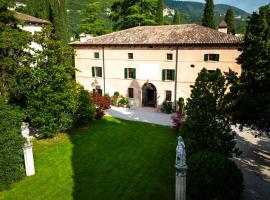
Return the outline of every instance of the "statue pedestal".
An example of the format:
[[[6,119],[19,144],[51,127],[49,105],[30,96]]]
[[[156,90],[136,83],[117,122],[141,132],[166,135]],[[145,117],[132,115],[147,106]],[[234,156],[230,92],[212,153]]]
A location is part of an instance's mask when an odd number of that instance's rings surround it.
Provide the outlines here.
[[[177,169],[176,170],[176,185],[175,192],[176,190],[175,196],[175,200],[186,200],[186,169],[181,170]]]
[[[34,161],[33,157],[32,144],[27,143],[23,145],[25,146],[23,148],[24,156],[25,164],[26,174],[27,176],[31,176],[35,174]]]

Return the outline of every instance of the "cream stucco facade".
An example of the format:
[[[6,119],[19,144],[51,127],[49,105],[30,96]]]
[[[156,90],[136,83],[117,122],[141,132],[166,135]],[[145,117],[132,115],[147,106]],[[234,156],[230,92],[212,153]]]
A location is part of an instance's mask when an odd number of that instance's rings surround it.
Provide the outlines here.
[[[144,84],[149,83],[153,84],[156,89],[156,104],[158,108],[166,98],[166,91],[171,91],[171,101],[174,102],[180,97],[189,98],[191,91],[190,85],[193,85],[198,74],[202,68],[206,68],[210,70],[220,69],[224,72],[228,72],[229,68],[238,73],[241,73],[241,67],[235,62],[240,54],[236,46],[177,46],[137,46],[131,45],[127,46],[104,46],[87,45],[83,46],[75,46],[75,65],[78,70],[76,73],[76,80],[88,90],[93,91],[96,87],[102,89],[103,94],[108,92],[111,96],[116,91],[128,98],[128,88],[133,88],[134,97],[130,99],[131,104],[136,107],[142,107],[143,91]],[[165,69],[171,69],[175,71],[174,80],[163,80],[161,71]],[[136,68],[136,79],[125,78],[125,68]],[[219,61],[204,61],[204,54],[219,54]],[[102,67],[102,77],[93,77],[92,71],[92,67]],[[172,60],[167,60],[167,54],[172,54]],[[129,53],[133,53],[133,59],[128,58]],[[95,53],[99,53],[99,58],[95,58]]]

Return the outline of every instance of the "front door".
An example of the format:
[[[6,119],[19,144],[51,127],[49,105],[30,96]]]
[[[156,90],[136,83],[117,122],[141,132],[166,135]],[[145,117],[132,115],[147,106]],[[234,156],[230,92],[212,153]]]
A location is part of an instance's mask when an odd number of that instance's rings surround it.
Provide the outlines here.
[[[143,106],[147,106],[154,107],[156,106],[156,89],[154,85],[150,83],[146,83],[146,85],[145,83],[142,89],[143,92],[141,93],[143,94],[142,98],[142,102]]]

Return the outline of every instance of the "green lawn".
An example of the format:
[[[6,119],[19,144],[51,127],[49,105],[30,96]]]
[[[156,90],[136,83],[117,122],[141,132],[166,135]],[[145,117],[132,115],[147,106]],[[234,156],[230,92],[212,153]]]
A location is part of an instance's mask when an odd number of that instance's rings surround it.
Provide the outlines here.
[[[53,139],[34,141],[34,152],[36,172],[34,176],[25,178],[21,181],[11,186],[9,190],[0,193],[0,199],[11,200],[36,200],[40,199],[49,200],[67,200],[71,199],[82,200],[86,199],[89,200],[150,200],[170,200],[174,199],[174,178],[175,174],[174,169],[175,149],[177,141],[176,135],[172,129],[168,127],[144,123],[134,122],[106,117],[104,119],[92,122],[88,127],[73,130],[70,135],[64,134],[60,134]]]

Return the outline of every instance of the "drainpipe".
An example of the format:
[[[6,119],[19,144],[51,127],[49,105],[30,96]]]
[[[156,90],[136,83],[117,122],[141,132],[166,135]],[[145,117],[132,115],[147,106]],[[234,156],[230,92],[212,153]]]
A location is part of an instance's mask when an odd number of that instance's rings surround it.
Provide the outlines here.
[[[178,67],[178,48],[179,48],[177,45],[176,50],[176,56],[175,71],[175,78],[174,76],[175,80],[175,85],[174,92],[175,96],[174,94],[175,107],[174,108],[176,112],[177,108],[177,81]]]
[[[104,85],[103,90],[104,88],[103,92],[104,90],[104,96],[106,92],[105,91],[105,59],[104,50],[104,46],[102,46],[102,53],[103,67],[103,87]]]

